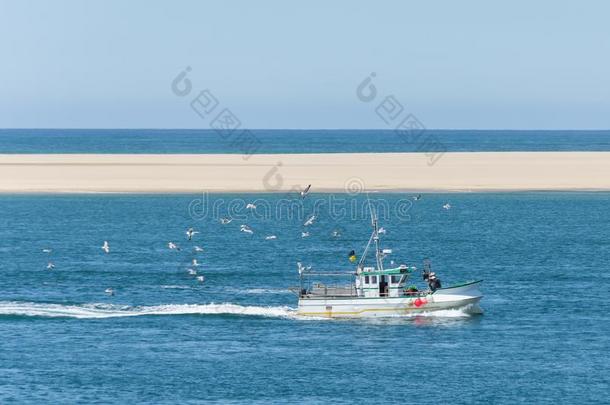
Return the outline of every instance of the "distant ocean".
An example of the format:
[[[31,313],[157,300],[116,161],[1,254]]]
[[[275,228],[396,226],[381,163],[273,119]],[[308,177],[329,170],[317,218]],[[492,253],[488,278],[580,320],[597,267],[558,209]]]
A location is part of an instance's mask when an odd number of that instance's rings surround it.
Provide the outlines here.
[[[297,260],[320,271],[350,269],[347,252],[363,250],[371,228],[368,219],[333,218],[322,208],[307,238],[301,238],[302,219],[258,218],[251,212],[225,226],[212,217],[195,220],[189,217],[189,205],[198,195],[2,195],[0,203],[0,403],[145,403],[164,404],[227,403],[328,404],[375,403],[418,404],[607,404],[610,379],[610,271],[610,193],[424,194],[408,211],[409,217],[380,219],[386,230],[382,246],[395,249],[389,259],[419,267],[428,256],[444,284],[483,278],[483,315],[470,315],[457,311],[382,320],[304,320],[294,315],[297,298],[286,289],[298,283]],[[186,272],[195,256],[202,265],[196,270],[207,277],[203,285]],[[311,193],[304,201],[304,212],[312,212],[314,200],[329,196]],[[192,242],[186,240],[185,231],[190,225],[201,231]],[[379,193],[374,196],[392,203],[405,196]],[[276,202],[281,195],[242,196]],[[239,231],[242,222],[252,226],[253,236]],[[218,194],[213,199],[228,201],[240,195]],[[175,241],[183,250],[168,250],[167,241]],[[100,250],[104,239],[110,241],[109,255]],[[193,245],[200,245],[205,251],[194,254]],[[50,260],[57,266],[52,271],[45,268]],[[105,288],[114,288],[115,296],[105,294]],[[339,229],[341,237],[331,237],[331,231]],[[452,204],[450,211],[441,208],[446,201]],[[423,285],[418,271],[413,281]],[[264,240],[270,234],[278,235],[276,240]]]
[[[313,153],[350,152],[412,152],[425,148],[423,140],[430,136],[447,151],[463,152],[476,151],[610,151],[610,130],[598,131],[523,131],[489,130],[427,130],[416,139],[399,136],[391,130],[253,130],[252,134],[256,137],[258,146],[254,153]],[[101,130],[81,129],[0,129],[0,153],[213,153],[243,153],[229,137],[224,137],[212,130],[105,129]]]

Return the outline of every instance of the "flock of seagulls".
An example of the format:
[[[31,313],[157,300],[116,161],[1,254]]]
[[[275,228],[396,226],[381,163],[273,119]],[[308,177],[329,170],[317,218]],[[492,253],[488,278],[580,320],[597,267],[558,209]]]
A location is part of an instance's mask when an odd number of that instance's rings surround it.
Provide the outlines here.
[[[193,258],[187,270],[187,275],[194,276],[196,280],[202,284],[205,280],[205,276],[198,273],[197,268],[201,265],[196,258]],[[188,241],[193,241],[194,237],[200,232],[191,227],[185,231]],[[302,225],[306,227],[312,226],[317,218],[315,214],[311,214]],[[251,227],[246,224],[240,224],[240,232],[252,235],[254,231]],[[168,250],[181,251],[181,248],[174,241],[168,241],[167,246]],[[106,254],[110,254],[110,245],[108,241],[104,239],[101,249]],[[311,188],[311,184],[298,193],[303,200],[309,193]],[[233,218],[228,217],[224,217],[219,219],[222,225],[229,225],[233,220]],[[301,262],[297,262],[299,273],[311,269],[311,266],[305,267]],[[337,238],[341,236],[340,230],[333,230],[330,236]],[[310,237],[310,232],[304,229],[301,233],[301,238],[306,238]],[[197,253],[205,251],[202,247],[195,245],[192,250]],[[245,209],[252,210],[256,210],[256,205],[253,203],[248,203]],[[278,236],[271,234],[264,237],[265,240],[276,240]],[[46,269],[51,270],[55,269],[55,264],[49,260]],[[116,292],[111,288],[105,290],[106,294],[113,296]],[[442,207],[445,211],[452,208],[451,204],[447,202]],[[41,252],[49,254],[52,252],[52,248],[43,248]],[[414,201],[418,201],[422,198],[421,194],[411,197]],[[378,231],[379,234],[386,234],[386,228],[380,227]]]
[[[188,274],[194,276],[198,282],[203,283],[205,279],[204,275],[199,275],[195,269],[189,267],[187,271]],[[191,228],[186,230],[187,240],[192,241],[195,235],[201,233]],[[110,243],[106,240],[102,243],[101,250],[106,254],[110,254]],[[175,242],[170,241],[166,244],[169,250],[181,251],[181,249]],[[196,258],[193,258],[191,262],[191,266],[197,268],[201,265]],[[113,288],[106,288],[104,291],[107,295],[114,296],[115,292]],[[52,261],[48,261],[46,269],[51,270],[55,269],[55,265]],[[202,252],[205,250],[201,247],[196,245],[192,248],[194,252]],[[42,248],[42,253],[51,254],[53,250],[50,248]]]
[[[193,276],[199,283],[203,283],[205,280],[205,276],[198,273],[197,268],[201,266],[197,258],[192,258],[189,266],[186,271],[189,276]],[[191,227],[186,232],[186,236],[188,241],[193,241],[195,235],[199,234],[200,232]],[[181,248],[174,242],[170,241],[168,244],[168,249],[170,250],[181,251]],[[198,245],[193,245],[193,252],[199,253],[205,251],[202,247]]]

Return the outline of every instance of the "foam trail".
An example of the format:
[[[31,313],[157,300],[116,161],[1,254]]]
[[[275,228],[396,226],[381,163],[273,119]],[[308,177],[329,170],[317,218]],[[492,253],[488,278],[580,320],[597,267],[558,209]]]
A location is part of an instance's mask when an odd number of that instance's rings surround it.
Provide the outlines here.
[[[215,304],[172,304],[152,306],[138,306],[134,307],[102,304],[65,305],[59,304],[24,302],[0,302],[0,316],[25,316],[59,318],[96,319],[122,317],[160,315],[186,315],[190,314],[207,315],[234,315],[291,318],[296,318],[296,311],[289,307],[278,307],[244,306],[229,303]]]
[[[439,310],[431,311],[426,311],[419,313],[408,314],[411,316],[418,317],[429,317],[452,318],[469,317],[469,316],[483,313],[483,311],[478,304],[470,304],[460,308]]]

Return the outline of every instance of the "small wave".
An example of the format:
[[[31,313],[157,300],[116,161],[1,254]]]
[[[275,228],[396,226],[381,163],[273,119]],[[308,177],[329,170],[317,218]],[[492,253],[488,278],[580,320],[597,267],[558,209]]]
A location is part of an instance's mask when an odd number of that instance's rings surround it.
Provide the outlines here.
[[[390,318],[428,318],[426,317],[435,318],[467,318],[473,315],[478,315],[483,313],[482,308],[477,304],[471,304],[460,308],[446,309],[417,312],[410,312],[403,314],[392,316]]]
[[[107,318],[160,315],[233,315],[290,318],[296,318],[296,310],[289,307],[278,307],[244,306],[229,303],[215,304],[172,304],[152,306],[124,306],[108,304],[94,304],[72,305],[26,302],[0,302],[0,316],[23,316],[59,318],[96,319]]]
[[[482,314],[483,312],[482,308],[477,304],[471,304],[460,308],[440,310],[418,313],[420,314],[414,314],[414,316],[425,316],[447,318],[451,318],[468,317],[474,315]]]
[[[256,288],[252,288],[254,289],[250,289],[246,290],[246,293],[251,294],[292,294],[289,290],[285,289],[272,289]]]

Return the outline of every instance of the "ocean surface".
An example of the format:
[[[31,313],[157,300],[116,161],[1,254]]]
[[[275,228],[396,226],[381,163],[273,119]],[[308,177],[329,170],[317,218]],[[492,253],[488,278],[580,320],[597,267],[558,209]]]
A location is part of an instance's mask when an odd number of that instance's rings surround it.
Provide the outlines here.
[[[143,129],[134,130],[116,129],[93,130],[89,129],[0,129],[0,153],[236,153],[318,153],[341,152],[394,152],[439,151],[610,151],[610,131],[530,131],[482,130],[427,130],[423,133],[401,136],[390,130],[253,130],[249,137],[242,137],[238,134],[223,135],[212,130],[165,130]]]
[[[424,194],[418,202],[398,193],[371,195],[387,231],[382,244],[394,250],[389,260],[418,266],[428,256],[444,285],[483,278],[482,316],[452,311],[380,320],[341,320],[303,319],[295,315],[296,297],[286,289],[297,284],[297,260],[320,271],[350,269],[347,254],[353,248],[360,254],[371,231],[363,196],[312,194],[289,210],[278,210],[284,195],[63,195],[1,195],[0,205],[0,403],[291,403],[536,404],[607,403],[610,378],[610,193]],[[202,264],[195,269],[207,278],[202,284],[186,271],[195,257]],[[307,238],[301,238],[304,220],[315,211],[317,217]],[[224,226],[218,221],[233,201],[235,220]],[[201,232],[188,242],[184,231],[191,226]],[[255,231],[251,236],[238,229],[246,223]],[[258,205],[254,212],[242,208],[249,201]],[[104,239],[110,243],[110,254],[101,250]],[[169,240],[179,245],[180,251],[167,249]],[[194,245],[205,249],[194,253]],[[104,293],[110,287],[116,295]]]

